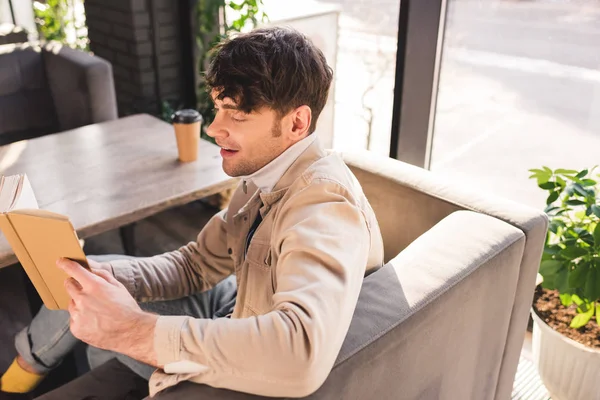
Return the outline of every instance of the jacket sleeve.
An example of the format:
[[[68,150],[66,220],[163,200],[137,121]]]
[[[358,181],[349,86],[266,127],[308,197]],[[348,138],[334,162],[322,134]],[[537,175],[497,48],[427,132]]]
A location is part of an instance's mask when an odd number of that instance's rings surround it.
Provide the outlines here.
[[[129,260],[115,260],[110,263],[115,276],[129,291],[137,301],[150,301],[174,299],[183,297],[194,293],[208,290],[225,278],[233,273],[234,269],[233,261],[227,251],[226,209],[212,217],[199,234],[195,242],[191,242],[177,250],[152,257]]]
[[[159,317],[155,330],[155,347],[159,363],[167,374],[190,373],[190,362],[196,364],[194,382],[265,396],[304,397],[320,387],[330,372],[346,334],[355,308],[367,263],[370,244],[370,233],[363,213],[347,190],[335,182],[321,180],[301,189],[283,205],[273,230],[272,243],[276,245],[278,256],[276,275],[277,284],[273,310],[263,315],[240,319],[223,318],[214,320],[198,319],[182,316]]]

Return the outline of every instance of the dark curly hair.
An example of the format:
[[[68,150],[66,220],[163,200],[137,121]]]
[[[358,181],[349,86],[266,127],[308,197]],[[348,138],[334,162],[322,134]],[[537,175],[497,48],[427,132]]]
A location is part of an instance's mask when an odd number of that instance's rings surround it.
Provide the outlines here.
[[[216,52],[205,75],[209,91],[216,90],[218,100],[227,97],[233,99],[242,111],[249,113],[265,106],[274,110],[281,116],[302,105],[308,105],[312,112],[312,120],[309,133],[314,132],[317,120],[326,102],[333,77],[333,71],[328,65],[322,52],[303,34],[293,29],[285,27],[269,27],[254,30],[223,41],[216,48]]]

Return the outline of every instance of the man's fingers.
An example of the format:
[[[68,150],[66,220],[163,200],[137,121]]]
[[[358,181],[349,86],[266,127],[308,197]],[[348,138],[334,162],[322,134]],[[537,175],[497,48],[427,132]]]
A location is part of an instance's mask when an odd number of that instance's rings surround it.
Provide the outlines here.
[[[108,282],[114,285],[118,285],[119,283],[113,275],[109,272],[105,270],[101,269],[96,269],[98,270],[93,270],[92,273],[102,278]]]
[[[68,306],[68,311],[71,316],[71,319],[74,314],[77,312],[76,306],[77,308],[75,300],[71,299]]]
[[[102,263],[96,261],[90,258],[87,258],[87,260],[89,267],[93,270],[103,269],[103,267]]]
[[[65,280],[64,285],[66,289],[67,292],[72,299],[76,299],[81,293],[82,288],[78,281],[77,281],[73,278],[69,278]]]
[[[56,261],[57,266],[64,270],[68,275],[78,281],[80,285],[84,288],[88,286],[93,285],[98,283],[99,279],[95,274],[89,271],[76,262],[65,258],[61,258]]]

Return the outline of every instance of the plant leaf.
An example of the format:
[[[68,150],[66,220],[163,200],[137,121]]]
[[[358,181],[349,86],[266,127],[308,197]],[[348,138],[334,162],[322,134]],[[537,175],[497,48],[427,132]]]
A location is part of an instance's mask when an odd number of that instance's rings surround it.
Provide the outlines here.
[[[579,307],[585,303],[585,302],[581,297],[576,294],[572,294],[572,299],[575,304]]]
[[[594,205],[591,206],[591,209],[595,216],[596,215],[599,219],[600,217],[600,208],[599,206],[594,204]]]
[[[572,196],[574,192],[573,186],[571,185],[570,185],[566,187],[565,191],[567,195],[568,196]]]
[[[556,275],[548,275],[543,277],[543,280],[541,286],[546,289],[552,290],[556,289],[556,284],[555,279],[556,281]]]
[[[546,245],[544,249],[544,253],[552,255],[559,253],[562,249],[557,245]]]
[[[586,197],[590,196],[590,192],[587,191],[589,190],[584,189],[583,186],[577,183],[573,185],[573,187],[575,192],[584,197]]]
[[[545,261],[540,264],[539,273],[545,278],[546,275],[553,275],[557,274],[563,263],[557,260],[547,260],[549,261]]]
[[[541,261],[546,261],[555,259],[553,254],[549,254],[545,252],[542,255]]]
[[[590,246],[594,246],[594,238],[589,232],[585,232],[585,233],[580,235],[580,239]]]
[[[590,266],[588,262],[580,262],[573,269],[569,271],[569,286],[572,288],[581,288],[585,285]]]
[[[532,172],[532,176],[533,176],[538,180],[538,184],[543,183],[548,181],[552,175],[552,171],[547,171],[539,169],[531,169],[528,171]]]
[[[594,242],[596,246],[600,246],[600,223],[598,223],[595,228],[593,233],[594,241]]]
[[[545,213],[549,214],[560,209],[560,207],[556,206],[547,206],[544,210]]]
[[[556,171],[555,169],[555,174],[573,175],[577,174],[579,172],[575,170],[565,169],[557,169]]]
[[[587,178],[582,180],[582,185],[586,187],[589,186],[594,186],[598,183],[595,180]]]
[[[577,173],[576,177],[578,178],[582,178],[588,174],[588,169],[585,169],[583,170],[578,173]]]
[[[569,237],[563,240],[563,244],[567,246],[572,246],[576,244],[578,239],[575,237]]]
[[[584,292],[584,296],[591,301],[597,301],[600,297],[600,278],[596,266],[589,269],[587,277],[585,284]]]
[[[577,314],[571,322],[570,327],[576,329],[580,328],[586,325],[590,320],[594,314],[594,307],[589,307],[589,308],[586,312]]]
[[[546,172],[540,169],[538,169],[532,168],[534,169],[530,169],[527,171],[538,174],[543,173],[544,173]]]
[[[589,252],[585,249],[580,247],[573,246],[569,246],[571,247],[567,247],[560,252],[561,256],[571,260],[576,259],[588,253]]]
[[[545,182],[538,185],[541,188],[545,190],[551,190],[555,188],[561,186],[555,182],[551,182],[547,181],[549,182]]]
[[[560,194],[556,191],[553,191],[548,197],[546,201],[546,204],[549,205],[558,199],[559,195]]]
[[[556,288],[556,276],[561,267],[562,267],[563,263],[557,260],[546,260],[541,262],[539,272],[543,278],[542,287],[552,290]]]
[[[566,268],[561,268],[557,273],[555,277],[554,281],[556,288],[560,293],[567,292],[568,292],[569,288],[568,283],[568,269]]]
[[[559,296],[563,305],[563,306],[568,307],[573,303],[572,295],[568,293],[561,293]]]
[[[567,200],[566,203],[567,205],[576,206],[580,205],[584,205],[587,204],[583,201],[578,199],[570,199],[572,200]]]

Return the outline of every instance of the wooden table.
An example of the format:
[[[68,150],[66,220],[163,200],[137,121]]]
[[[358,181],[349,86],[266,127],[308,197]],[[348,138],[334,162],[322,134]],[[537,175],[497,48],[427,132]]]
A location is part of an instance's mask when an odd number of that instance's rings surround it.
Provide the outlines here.
[[[199,159],[195,162],[183,164],[178,161],[175,136],[171,125],[149,115],[142,114],[76,129],[0,147],[0,174],[6,175],[27,173],[41,208],[67,215],[82,239],[110,230],[122,227],[171,207],[185,204],[232,187],[237,183],[237,179],[229,177],[222,171],[220,149],[211,143],[201,140],[199,151]],[[2,234],[0,234],[0,268],[15,263],[17,259]]]

